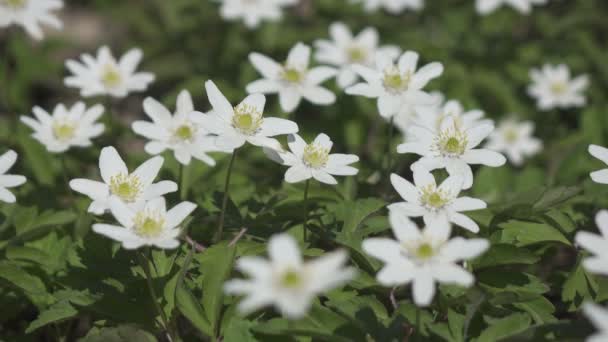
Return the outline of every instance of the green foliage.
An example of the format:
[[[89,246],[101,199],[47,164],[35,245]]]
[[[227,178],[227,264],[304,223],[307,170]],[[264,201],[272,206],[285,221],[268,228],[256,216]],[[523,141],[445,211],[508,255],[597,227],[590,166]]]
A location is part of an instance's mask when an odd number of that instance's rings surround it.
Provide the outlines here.
[[[66,1],[64,29],[39,43],[31,40],[20,30],[0,31],[1,60],[0,154],[10,148],[20,153],[15,173],[26,175],[29,183],[14,189],[19,204],[0,204],[0,292],[2,341],[57,340],[91,342],[166,341],[165,331],[178,332],[182,341],[385,341],[566,341],[583,339],[594,330],[579,313],[582,302],[608,300],[608,281],[585,271],[573,237],[581,230],[597,231],[592,218],[599,209],[608,207],[608,187],[591,182],[589,172],[605,167],[586,152],[589,143],[608,145],[606,38],[608,3],[602,0],[552,1],[525,16],[506,7],[484,18],[475,14],[473,0],[427,0],[424,11],[393,16],[384,12],[369,14],[345,0],[306,0],[286,11],[284,19],[249,31],[240,23],[221,20],[218,2],[201,0]],[[86,212],[89,200],[71,193],[64,178],[99,178],[98,157],[102,146],[115,145],[131,167],[147,159],[140,139],[129,130],[130,122],[144,118],[141,102],[149,95],[173,108],[178,91],[188,88],[198,111],[210,110],[202,83],[212,78],[233,103],[245,96],[244,86],[258,77],[246,57],[254,50],[282,60],[293,44],[327,37],[329,23],[343,20],[355,33],[369,25],[379,29],[381,42],[420,52],[422,62],[440,60],[447,70],[429,87],[463,103],[467,109],[482,108],[490,119],[500,120],[511,114],[536,123],[535,135],[543,140],[544,150],[521,166],[475,167],[475,185],[466,195],[486,200],[489,208],[469,213],[480,226],[479,236],[492,242],[488,252],[465,265],[477,280],[471,289],[442,284],[431,306],[419,309],[411,302],[411,287],[383,288],[374,279],[381,264],[361,251],[364,238],[391,235],[385,206],[400,200],[385,180],[386,144],[401,142],[402,136],[388,142],[386,125],[372,100],[345,95],[332,80],[326,84],[339,96],[334,106],[315,106],[305,103],[289,118],[298,122],[302,136],[308,139],[323,131],[332,137],[336,153],[352,153],[361,157],[358,176],[341,177],[336,187],[311,182],[308,200],[303,202],[303,186],[283,183],[285,168],[268,160],[260,149],[248,147],[238,156],[232,178],[223,241],[213,241],[223,194],[223,183],[230,156],[214,152],[215,168],[196,161],[183,170],[168,152],[159,178],[181,180],[179,193],[168,195],[168,204],[185,198],[199,206],[184,226],[181,246],[175,250],[146,252],[158,301],[150,299],[144,272],[134,254],[89,230],[93,223],[113,220],[109,215],[94,217]],[[112,103],[103,98],[84,99],[87,104],[106,103],[104,119],[110,133],[95,140],[94,146],[53,155],[30,136],[31,131],[19,122],[18,115],[28,114],[35,105],[51,110],[59,102],[70,104],[79,99],[77,91],[63,86],[64,60],[95,51],[102,44],[109,44],[117,56],[136,45],[145,51],[140,69],[153,72],[157,78],[149,90]],[[240,256],[264,256],[269,236],[285,231],[297,238],[306,258],[339,248],[349,250],[350,264],[359,270],[355,280],[316,299],[307,317],[291,322],[270,308],[244,316],[237,311],[239,298],[224,295],[224,281],[241,275],[233,267]],[[526,92],[530,69],[546,63],[567,63],[574,74],[589,73],[588,104],[582,109],[539,112]],[[393,155],[393,171],[411,180],[412,155]],[[287,117],[272,94],[265,109],[269,115]],[[305,206],[310,209],[308,242],[303,239]],[[166,328],[155,306],[159,305],[169,321]],[[472,234],[455,227],[454,234],[473,238]]]

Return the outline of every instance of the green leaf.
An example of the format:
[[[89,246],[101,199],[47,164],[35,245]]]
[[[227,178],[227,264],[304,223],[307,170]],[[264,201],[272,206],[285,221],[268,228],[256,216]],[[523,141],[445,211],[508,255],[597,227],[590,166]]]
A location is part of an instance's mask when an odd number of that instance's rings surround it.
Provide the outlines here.
[[[236,246],[228,246],[227,243],[221,243],[208,248],[204,253],[197,257],[200,263],[200,270],[202,274],[203,290],[203,309],[214,333],[218,331],[218,323],[223,303],[223,285],[232,271],[234,259],[236,254]]]
[[[344,215],[344,222],[341,233],[349,235],[357,230],[357,229],[364,220],[385,206],[385,202],[376,198],[367,198],[365,199],[361,199],[354,201],[345,201],[342,205],[343,210],[345,210]]]
[[[474,269],[477,269],[512,264],[535,264],[540,258],[530,251],[524,248],[517,247],[509,244],[494,244],[486,253],[474,260],[472,264]]]
[[[255,324],[249,321],[237,318],[233,318],[229,323],[226,328],[226,333],[223,339],[224,342],[255,342],[257,341],[250,330]]]
[[[56,303],[52,305],[47,309],[41,312],[36,320],[32,321],[27,328],[25,332],[28,334],[37,329],[46,325],[64,320],[76,316],[79,312],[73,308],[67,300],[63,300]]]
[[[571,245],[571,242],[557,229],[545,223],[535,223],[516,220],[511,220],[498,226],[503,229],[502,233],[503,237],[502,242],[516,242],[518,246],[524,246],[548,241],[559,242],[567,245]]]
[[[175,300],[176,306],[185,317],[198,329],[207,336],[214,336],[214,332],[212,327],[206,317],[202,307],[198,304],[198,300],[194,297],[188,288],[182,284],[182,285],[176,287]]]
[[[86,336],[78,340],[80,342],[156,342],[157,340],[153,335],[132,325],[123,325],[116,327],[94,328],[89,331]]]
[[[569,303],[568,308],[569,311],[574,311],[578,309],[584,301],[593,301],[593,298],[598,291],[598,284],[592,276],[586,272],[581,262],[582,258],[579,259],[575,267],[564,282],[561,296],[563,301]]]
[[[43,307],[50,303],[52,299],[41,279],[30,274],[21,268],[7,262],[0,262],[0,278],[4,279],[20,290],[38,307]]]
[[[517,334],[527,329],[531,323],[531,319],[529,315],[525,313],[516,313],[489,323],[489,328],[485,329],[476,341],[479,342],[495,342],[500,340]]]

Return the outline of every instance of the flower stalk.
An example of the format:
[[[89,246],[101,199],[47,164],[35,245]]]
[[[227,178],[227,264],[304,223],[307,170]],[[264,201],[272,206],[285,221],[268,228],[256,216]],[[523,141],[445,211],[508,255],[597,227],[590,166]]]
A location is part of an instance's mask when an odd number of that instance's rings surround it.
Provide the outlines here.
[[[225,214],[229,193],[229,187],[231,176],[233,165],[236,158],[237,150],[236,148],[232,154],[229,164],[225,181],[223,198],[222,203],[221,211],[217,230],[216,241],[221,241],[223,233]]]

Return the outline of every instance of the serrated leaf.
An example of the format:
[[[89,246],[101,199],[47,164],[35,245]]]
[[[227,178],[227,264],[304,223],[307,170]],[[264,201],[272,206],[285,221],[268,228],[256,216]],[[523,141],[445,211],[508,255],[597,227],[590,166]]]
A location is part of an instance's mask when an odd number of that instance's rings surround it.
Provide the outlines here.
[[[531,319],[529,315],[525,313],[517,313],[497,320],[493,320],[490,325],[489,328],[485,329],[476,341],[479,342],[495,342],[500,340],[517,334],[526,330],[531,325]]]
[[[79,312],[73,308],[67,300],[63,300],[56,303],[52,305],[47,309],[41,312],[35,320],[31,322],[25,331],[26,335],[37,329],[46,325],[57,322],[76,316]]]

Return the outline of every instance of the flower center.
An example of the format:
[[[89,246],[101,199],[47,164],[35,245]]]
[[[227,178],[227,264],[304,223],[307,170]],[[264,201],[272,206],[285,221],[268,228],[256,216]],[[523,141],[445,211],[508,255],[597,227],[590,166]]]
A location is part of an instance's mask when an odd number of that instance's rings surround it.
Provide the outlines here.
[[[290,83],[299,83],[303,80],[304,76],[304,71],[302,71],[296,68],[285,66],[283,69],[282,74],[282,78],[286,81]]]
[[[320,146],[314,143],[307,145],[304,149],[303,156],[303,160],[306,165],[313,168],[319,168],[325,166],[328,160],[329,153],[329,149]]]
[[[432,246],[428,243],[422,243],[416,248],[415,255],[420,259],[428,259],[434,256],[435,252]]]
[[[349,59],[351,63],[362,63],[366,61],[367,59],[367,52],[364,48],[354,45],[347,48],[347,52],[348,58]]]
[[[283,287],[292,289],[301,286],[303,280],[300,274],[296,271],[292,269],[289,269],[283,273],[280,278],[280,285]]]
[[[243,103],[242,103],[235,107],[234,114],[232,118],[232,126],[242,133],[247,135],[251,135],[258,131],[263,121],[263,113],[259,111],[253,106]]]
[[[188,123],[184,123],[176,128],[173,133],[174,138],[179,141],[186,141],[188,142],[193,140],[195,133],[196,129],[189,124]]]
[[[160,236],[163,231],[165,224],[165,220],[163,216],[159,213],[153,212],[140,211],[136,215],[134,219],[134,229],[135,233],[141,237],[148,238],[154,238]]]
[[[11,9],[17,10],[15,9],[20,9],[24,8],[27,3],[27,0],[0,0],[0,4]]]
[[[507,128],[504,132],[503,136],[504,136],[505,141],[509,143],[513,143],[517,141],[518,139],[519,133],[518,135],[518,130],[514,128]]]
[[[422,189],[421,201],[423,205],[424,205],[428,208],[435,209],[439,209],[446,205],[450,200],[449,195],[443,191],[438,189],[432,185],[428,185]]]
[[[64,121],[55,121],[52,125],[52,130],[54,137],[60,141],[65,142],[71,140],[75,135],[77,127],[75,123]]]
[[[556,81],[558,82],[554,82],[551,86],[551,91],[555,94],[560,95],[565,93],[567,89],[567,85],[566,83],[561,81]]]
[[[102,74],[102,83],[108,88],[112,88],[116,87],[120,84],[122,79],[121,74],[120,74],[115,66],[108,64],[104,67],[104,70]]]
[[[468,142],[467,136],[455,126],[455,129],[447,129],[439,133],[436,139],[436,148],[443,156],[452,157],[456,157],[461,155],[465,152]]]
[[[111,177],[110,182],[110,190],[113,194],[117,196],[126,202],[135,202],[139,195],[142,189],[142,185],[140,180],[138,176],[133,174],[129,175],[121,173]]]
[[[408,89],[411,80],[412,74],[410,70],[402,74],[397,67],[393,66],[385,69],[384,72],[383,85],[388,92],[399,93],[405,91]]]

